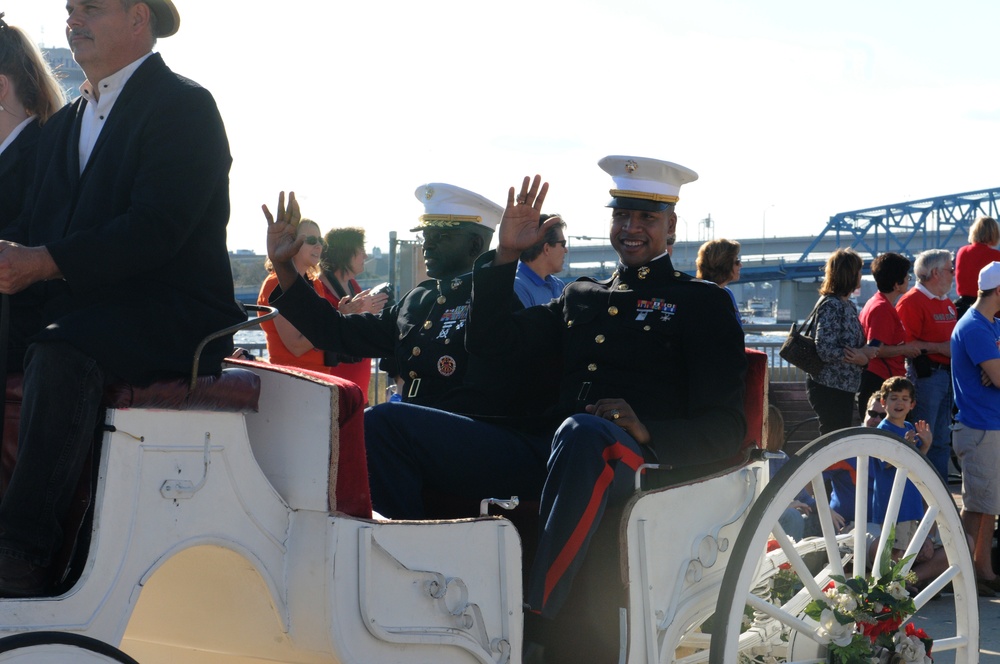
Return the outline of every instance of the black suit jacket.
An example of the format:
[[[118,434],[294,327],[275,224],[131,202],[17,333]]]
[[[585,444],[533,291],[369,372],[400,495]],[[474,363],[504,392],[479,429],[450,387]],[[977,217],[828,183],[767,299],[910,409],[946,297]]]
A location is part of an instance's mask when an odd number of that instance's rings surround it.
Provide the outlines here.
[[[79,165],[80,120],[87,102],[81,98],[52,117],[42,130],[34,186],[18,225],[3,235],[29,246],[46,246],[65,278],[37,284],[16,297],[15,329],[30,340],[65,340],[97,360],[109,374],[139,384],[161,377],[189,373],[196,344],[207,334],[244,320],[235,301],[226,241],[229,206],[228,173],[232,161],[223,122],[210,92],[170,71],[157,53],[152,55],[131,76],[109,115],[81,176]],[[222,358],[232,350],[231,336],[208,346],[201,364],[201,373],[217,373]]]
[[[21,212],[30,182],[30,177],[35,167],[37,146],[40,132],[40,128],[37,120],[28,124],[8,147],[0,155],[0,229],[6,228],[16,220]]]

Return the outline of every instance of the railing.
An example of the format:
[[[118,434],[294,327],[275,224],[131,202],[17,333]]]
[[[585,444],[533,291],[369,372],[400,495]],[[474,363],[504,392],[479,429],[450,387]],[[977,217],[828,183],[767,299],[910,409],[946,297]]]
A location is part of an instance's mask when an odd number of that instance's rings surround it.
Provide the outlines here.
[[[748,335],[747,347],[765,352],[768,357],[768,372],[769,380],[773,382],[804,382],[807,374],[797,367],[787,364],[778,354],[784,338],[773,334],[775,341],[759,341],[760,336],[766,332],[788,332],[789,324],[746,324],[743,331]]]

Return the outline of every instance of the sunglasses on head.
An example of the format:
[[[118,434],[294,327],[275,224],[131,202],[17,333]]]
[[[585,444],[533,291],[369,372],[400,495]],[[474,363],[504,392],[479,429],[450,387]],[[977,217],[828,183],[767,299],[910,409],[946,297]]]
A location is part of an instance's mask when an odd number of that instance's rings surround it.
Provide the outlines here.
[[[309,245],[317,245],[315,244],[325,245],[325,241],[321,238],[316,236],[304,236],[304,242]]]
[[[869,409],[867,413],[869,417],[875,417],[879,419],[883,419],[886,417],[887,413]]]

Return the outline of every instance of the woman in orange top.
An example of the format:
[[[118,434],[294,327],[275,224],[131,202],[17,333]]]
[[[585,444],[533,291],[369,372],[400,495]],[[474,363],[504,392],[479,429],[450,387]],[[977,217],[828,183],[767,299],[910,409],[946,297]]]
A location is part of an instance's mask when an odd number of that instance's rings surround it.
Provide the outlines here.
[[[278,364],[329,373],[329,368],[324,365],[324,351],[315,349],[310,341],[305,337],[281,315],[260,324],[265,334],[269,361],[273,364]],[[319,288],[316,290],[322,294],[326,289],[317,281],[321,272],[319,267],[324,243],[318,224],[312,220],[302,219],[297,228],[297,236],[305,235],[305,240],[293,261],[298,273]],[[269,260],[267,264],[269,274],[263,283],[257,302],[262,305],[268,305],[268,299],[278,284],[277,276],[272,272]]]

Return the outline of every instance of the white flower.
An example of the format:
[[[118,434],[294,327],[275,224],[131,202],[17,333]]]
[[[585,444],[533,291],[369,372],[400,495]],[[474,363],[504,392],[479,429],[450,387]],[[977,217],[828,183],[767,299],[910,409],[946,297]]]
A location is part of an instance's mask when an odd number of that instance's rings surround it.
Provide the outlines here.
[[[900,600],[907,598],[909,594],[904,584],[897,581],[893,581],[888,585],[887,590],[895,599]]]
[[[856,598],[850,591],[842,592],[836,588],[825,591],[827,602],[840,613],[848,615],[852,614],[858,607],[858,603]]]
[[[837,619],[832,609],[824,609],[821,614],[818,632],[819,636],[839,646],[843,647],[849,645],[852,641],[855,630],[855,622],[850,622],[846,624],[841,624]]]
[[[907,636],[904,630],[900,630],[894,636],[894,644],[896,654],[901,657],[903,662],[918,664],[932,664],[932,659],[926,655],[926,649],[922,641],[917,636]]]

